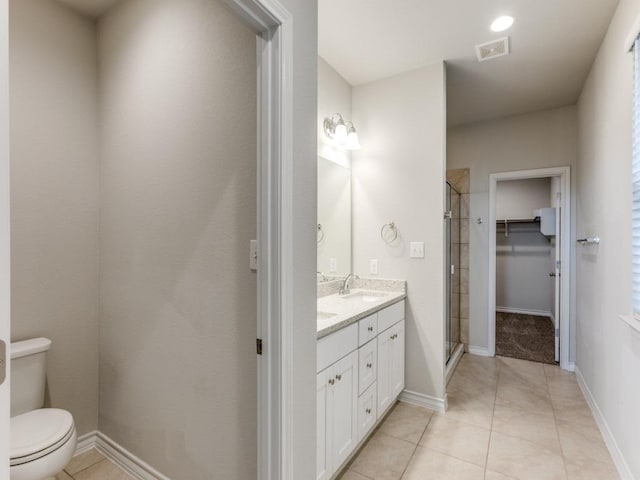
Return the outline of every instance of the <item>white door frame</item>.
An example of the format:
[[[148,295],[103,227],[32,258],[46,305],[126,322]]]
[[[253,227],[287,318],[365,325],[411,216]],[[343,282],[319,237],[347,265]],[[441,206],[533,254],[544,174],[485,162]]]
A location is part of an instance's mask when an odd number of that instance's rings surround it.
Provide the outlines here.
[[[276,0],[225,0],[255,31],[258,37],[257,55],[258,93],[258,275],[258,337],[263,340],[263,354],[258,359],[258,480],[293,480],[292,405],[293,390],[292,371],[293,285],[292,281],[293,193],[293,109],[291,78],[293,54],[292,32],[293,16]],[[10,343],[10,201],[9,106],[9,0],[0,0],[0,340]],[[0,478],[9,478],[9,375],[0,389]]]
[[[496,194],[498,181],[551,177],[560,177],[561,199],[561,229],[562,233],[561,240],[561,277],[560,340],[560,367],[566,370],[570,370],[569,354],[570,336],[574,334],[569,328],[570,322],[571,255],[571,189],[570,166],[507,172],[490,174],[489,209],[489,270],[488,289],[489,293],[488,306],[488,348],[490,356],[495,356],[496,330],[496,210]]]
[[[8,347],[10,343],[10,217],[10,179],[9,175],[10,161],[9,136],[9,46],[8,29],[9,23],[8,0],[0,0],[0,340],[4,341]],[[10,355],[7,355],[6,363],[7,375],[4,383],[0,388],[0,478],[9,478],[10,406]]]
[[[262,340],[263,350],[258,360],[258,480],[293,480],[292,404],[293,390],[293,344],[292,340],[293,320],[293,270],[292,265],[293,209],[293,103],[291,77],[293,56],[292,31],[293,16],[276,0],[225,0],[238,14],[254,28],[258,36],[257,53],[258,81],[258,326],[257,336]]]

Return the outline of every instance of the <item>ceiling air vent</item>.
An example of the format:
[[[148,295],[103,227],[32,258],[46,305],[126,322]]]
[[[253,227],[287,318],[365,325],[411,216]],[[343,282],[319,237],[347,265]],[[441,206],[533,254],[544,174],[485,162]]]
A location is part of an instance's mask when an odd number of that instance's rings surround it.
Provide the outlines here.
[[[480,62],[502,56],[509,55],[510,52],[509,37],[506,37],[499,39],[476,46],[476,52],[479,63]]]

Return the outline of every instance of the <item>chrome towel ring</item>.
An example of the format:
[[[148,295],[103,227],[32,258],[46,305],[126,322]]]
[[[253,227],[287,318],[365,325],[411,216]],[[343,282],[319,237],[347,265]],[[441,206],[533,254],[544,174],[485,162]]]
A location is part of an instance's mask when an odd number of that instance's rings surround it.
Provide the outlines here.
[[[397,239],[398,235],[398,230],[393,221],[382,226],[380,233],[382,240],[387,244],[391,244]]]

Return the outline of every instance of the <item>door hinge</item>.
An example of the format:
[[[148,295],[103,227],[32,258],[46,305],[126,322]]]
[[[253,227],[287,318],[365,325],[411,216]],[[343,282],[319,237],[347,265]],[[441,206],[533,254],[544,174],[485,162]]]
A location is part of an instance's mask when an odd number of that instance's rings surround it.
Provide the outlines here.
[[[557,261],[556,262],[556,267],[559,271],[561,267],[561,261],[559,260]]]
[[[555,331],[555,335],[558,339],[560,336],[560,332],[559,328],[556,328]]]
[[[262,355],[263,346],[262,345],[262,339],[258,339],[260,338],[256,339],[256,350],[258,355]]]

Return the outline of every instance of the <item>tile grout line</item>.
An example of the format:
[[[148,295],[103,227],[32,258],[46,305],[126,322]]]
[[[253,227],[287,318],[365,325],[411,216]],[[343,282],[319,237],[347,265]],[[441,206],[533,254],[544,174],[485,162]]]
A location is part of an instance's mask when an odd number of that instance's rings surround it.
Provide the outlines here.
[[[414,448],[412,453],[399,478],[399,480],[403,480],[402,479],[405,475],[410,464],[414,457],[418,447],[419,447],[422,440],[433,418],[434,414],[435,413],[432,413],[419,439]]]
[[[487,472],[488,468],[489,452],[491,447],[491,443],[493,435],[493,426],[495,415],[496,406],[497,398],[497,394],[500,383],[501,367],[498,361],[496,359],[497,369],[498,369],[497,374],[496,386],[494,394],[493,410],[489,432],[489,440],[487,446],[487,450],[485,458],[484,473],[483,478],[486,480]]]
[[[545,383],[549,396],[551,404],[554,421],[555,428],[559,446],[566,478],[569,478],[567,463],[559,431],[558,419],[556,414],[556,410],[551,392],[549,385],[549,381],[546,369],[544,370],[545,376]]]

